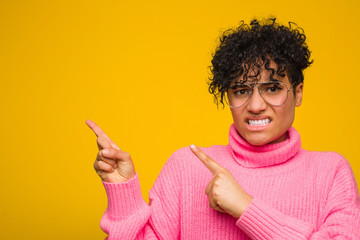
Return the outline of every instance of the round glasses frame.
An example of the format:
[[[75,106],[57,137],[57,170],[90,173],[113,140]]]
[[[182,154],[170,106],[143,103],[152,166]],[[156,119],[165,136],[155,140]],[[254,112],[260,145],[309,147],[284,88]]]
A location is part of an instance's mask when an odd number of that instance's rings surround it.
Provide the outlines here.
[[[225,101],[227,105],[231,108],[239,108],[243,106],[248,102],[252,95],[254,90],[255,85],[256,86],[261,97],[264,101],[273,106],[280,106],[284,104],[287,101],[288,97],[288,93],[290,90],[286,84],[282,82],[278,81],[274,81],[276,82],[263,82],[255,84],[247,85],[249,84],[241,84],[247,86],[251,88],[251,90],[250,94],[248,98],[244,103],[239,106],[235,107],[230,105],[230,104],[228,101],[228,96],[225,97]],[[268,84],[272,84],[275,83],[279,83],[283,84],[286,88],[287,89],[286,93],[286,97],[282,104],[277,105],[269,103],[262,95],[262,93],[259,87],[257,87],[258,86]],[[233,84],[228,89],[234,88],[240,84]],[[228,94],[228,93],[229,92],[225,93]]]

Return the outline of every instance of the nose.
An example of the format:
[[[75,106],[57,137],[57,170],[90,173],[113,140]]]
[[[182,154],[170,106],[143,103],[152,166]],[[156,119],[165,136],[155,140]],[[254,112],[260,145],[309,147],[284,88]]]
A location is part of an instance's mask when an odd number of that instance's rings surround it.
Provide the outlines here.
[[[254,114],[258,114],[265,110],[267,106],[267,104],[263,98],[261,96],[257,87],[254,87],[252,93],[252,94],[249,99],[246,107],[248,111]]]

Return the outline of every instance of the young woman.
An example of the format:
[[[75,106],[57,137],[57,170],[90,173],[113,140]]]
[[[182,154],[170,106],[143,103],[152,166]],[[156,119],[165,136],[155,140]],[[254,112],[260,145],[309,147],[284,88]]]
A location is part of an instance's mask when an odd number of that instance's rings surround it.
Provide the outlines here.
[[[249,25],[243,24],[235,30],[225,32],[212,60],[212,75],[209,89],[222,105],[226,103],[230,108],[234,122],[230,128],[229,144],[225,146],[213,146],[201,149],[193,145],[178,150],[167,161],[149,194],[150,204],[146,204],[141,195],[138,177],[129,154],[123,151],[90,119],[86,123],[97,134],[97,142],[100,150],[94,164],[94,168],[103,181],[108,197],[108,207],[101,221],[101,228],[109,235],[108,239],[275,239],[360,239],[360,199],[352,171],[348,163],[341,155],[331,152],[312,152],[301,149],[300,135],[292,126],[295,110],[302,103],[303,83],[303,72],[312,62],[302,29],[278,25],[275,19],[263,21],[253,20]]]

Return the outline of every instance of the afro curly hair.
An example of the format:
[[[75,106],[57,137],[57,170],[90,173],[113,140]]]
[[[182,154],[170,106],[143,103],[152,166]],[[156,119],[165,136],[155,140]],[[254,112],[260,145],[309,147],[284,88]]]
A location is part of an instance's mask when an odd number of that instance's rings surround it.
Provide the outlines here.
[[[310,52],[306,43],[305,44],[306,37],[302,28],[298,27],[295,23],[289,22],[288,26],[281,25],[276,22],[276,18],[269,18],[264,20],[253,19],[248,26],[242,20],[240,26],[235,29],[230,29],[225,31],[220,38],[220,43],[212,57],[212,66],[210,66],[211,74],[209,78],[209,92],[214,95],[217,105],[220,101],[224,107],[224,97],[231,83],[240,76],[242,76],[242,82],[246,82],[250,78],[256,78],[260,73],[261,67],[270,72],[269,77],[271,81],[276,81],[276,75],[281,77],[288,76],[295,92],[296,86],[304,80],[303,70],[310,66],[313,62],[310,58]],[[275,62],[276,69],[270,67],[271,62]]]

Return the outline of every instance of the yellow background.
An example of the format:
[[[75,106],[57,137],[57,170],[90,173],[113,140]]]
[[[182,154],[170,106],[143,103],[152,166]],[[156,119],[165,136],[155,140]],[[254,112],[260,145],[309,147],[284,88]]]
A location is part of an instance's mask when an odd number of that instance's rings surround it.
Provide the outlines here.
[[[218,144],[227,144],[229,127],[232,120],[227,108],[218,110],[207,90],[208,65],[219,35],[222,31],[235,26],[243,19],[248,22],[253,16],[264,17],[274,15],[283,23],[294,21],[304,28],[315,63],[305,73],[304,103],[298,110],[294,125],[301,134],[303,147],[309,150],[336,151],[345,156],[351,164],[358,184],[360,180],[359,141],[359,111],[360,79],[358,75],[360,50],[359,44],[360,28],[359,15],[360,5],[358,0],[328,1],[305,0],[298,2],[280,1],[227,1],[192,0],[176,1],[0,1],[0,42],[1,162],[0,239],[103,239],[106,235],[99,229],[99,221],[106,207],[106,195],[100,180],[92,167],[97,151],[95,136],[85,124],[86,118],[97,122],[122,149],[131,153],[142,185],[142,192],[145,199],[162,166],[174,150],[193,143],[203,147]]]

